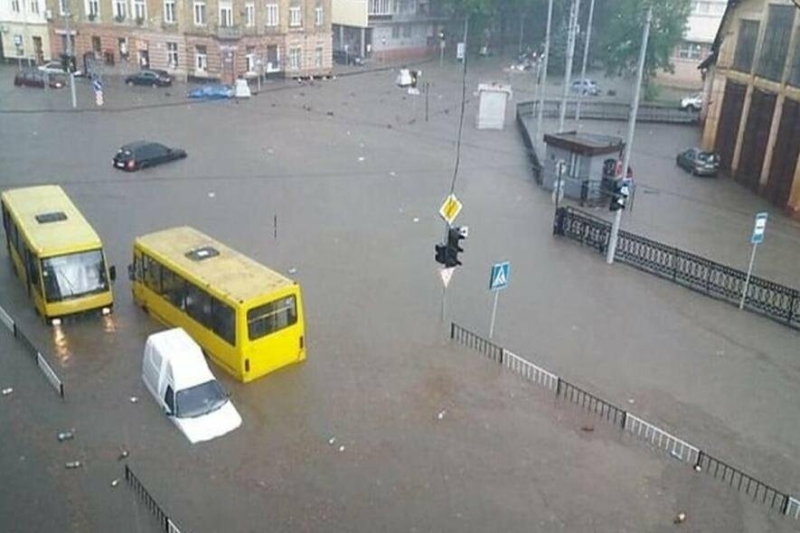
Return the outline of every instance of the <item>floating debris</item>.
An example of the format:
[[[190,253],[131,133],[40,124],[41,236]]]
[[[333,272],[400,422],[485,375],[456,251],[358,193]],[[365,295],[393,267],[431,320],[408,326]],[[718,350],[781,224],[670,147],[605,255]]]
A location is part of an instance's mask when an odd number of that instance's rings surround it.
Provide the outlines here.
[[[119,457],[118,455],[118,460],[122,460],[127,458],[129,457],[129,453],[127,449],[122,448]]]
[[[81,461],[70,461],[65,464],[65,468],[68,469],[73,469],[80,468],[82,465]]]
[[[438,420],[442,420],[445,416],[446,414],[446,410],[443,410],[438,413],[437,414],[437,418]]]
[[[215,196],[215,192],[209,192],[208,195],[209,198],[214,198]]]
[[[686,521],[686,514],[683,512],[679,512],[675,518],[674,521],[675,524],[680,524]]]
[[[413,220],[414,224],[415,223],[419,222],[419,218],[418,217],[414,217]]]
[[[130,403],[137,403],[138,401],[138,397],[134,396],[131,396],[130,399]]]
[[[339,452],[341,452],[345,451],[345,447],[344,445],[340,445],[338,449]]]
[[[74,438],[74,429],[71,429],[71,430],[58,433],[57,438],[59,442],[63,442],[67,440],[70,440]]]
[[[297,269],[293,267],[288,270],[289,275],[290,274],[295,274],[297,271]]]
[[[7,388],[2,389],[2,395],[5,396],[9,395],[14,392],[12,387],[9,387]]]
[[[329,437],[328,443],[329,445],[333,445],[336,441],[336,439],[335,437],[331,437],[330,439]]]
[[[586,425],[581,427],[581,431],[588,432],[593,432],[595,427]]]
[[[113,487],[117,487],[119,483],[119,479],[115,478],[116,479],[112,480],[111,485]]]

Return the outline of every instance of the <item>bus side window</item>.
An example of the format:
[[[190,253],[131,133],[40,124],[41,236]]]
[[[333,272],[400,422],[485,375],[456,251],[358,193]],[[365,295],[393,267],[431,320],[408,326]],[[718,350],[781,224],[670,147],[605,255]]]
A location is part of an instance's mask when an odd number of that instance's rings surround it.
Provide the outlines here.
[[[211,297],[211,322],[210,326],[213,332],[234,347],[236,343],[235,324],[235,310],[231,307],[216,298]]]
[[[38,262],[31,252],[26,248],[25,251],[25,255],[28,273],[30,284],[34,286],[38,290],[40,290],[40,284]]]
[[[142,267],[144,271],[143,276],[145,284],[148,288],[158,294],[162,294],[161,281],[161,272],[162,268],[160,264],[147,255],[142,255]]]
[[[210,296],[203,290],[191,283],[186,283],[186,289],[185,306],[188,315],[202,325],[211,329],[211,307]]]
[[[185,281],[169,269],[165,267],[162,267],[162,288],[164,297],[175,306],[181,309],[185,309],[185,303],[184,299],[186,290],[185,285],[186,285]]]

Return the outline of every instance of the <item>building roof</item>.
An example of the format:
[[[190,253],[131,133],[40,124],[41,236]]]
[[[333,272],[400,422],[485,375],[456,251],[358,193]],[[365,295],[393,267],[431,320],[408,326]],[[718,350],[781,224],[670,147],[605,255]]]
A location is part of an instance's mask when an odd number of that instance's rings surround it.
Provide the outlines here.
[[[544,141],[547,145],[551,145],[584,155],[592,156],[620,152],[624,147],[624,143],[621,138],[614,136],[599,134],[571,131],[554,134],[545,134]]]

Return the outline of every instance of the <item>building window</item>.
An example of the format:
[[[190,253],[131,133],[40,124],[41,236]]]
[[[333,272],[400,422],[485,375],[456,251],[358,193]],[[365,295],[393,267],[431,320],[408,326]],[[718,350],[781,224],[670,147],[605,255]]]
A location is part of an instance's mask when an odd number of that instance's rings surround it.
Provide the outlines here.
[[[251,3],[245,4],[245,25],[248,27],[253,27],[255,24],[255,4]]]
[[[793,63],[791,71],[789,78],[788,83],[797,87],[800,87],[800,33],[795,39],[795,43],[793,59]]]
[[[205,72],[207,69],[207,47],[205,46],[197,45],[195,48],[195,55],[196,63],[195,61],[196,70]]]
[[[787,5],[769,5],[768,20],[760,57],[756,70],[757,75],[771,80],[781,82],[784,71],[788,53],[794,18],[795,6]]]
[[[233,15],[232,4],[228,2],[224,3],[220,3],[219,8],[219,23],[220,27],[233,27]]]
[[[164,21],[171,24],[175,22],[175,0],[164,0]]]
[[[115,0],[114,6],[114,10],[115,18],[119,21],[124,20],[127,15],[127,5],[126,0]]]
[[[417,0],[396,0],[394,7],[395,13],[402,14],[415,14],[417,7]]]
[[[412,37],[412,30],[413,26],[409,24],[403,26],[403,36],[404,38],[408,38]]]
[[[30,6],[31,8],[31,12],[34,14],[39,14],[39,4],[38,0],[31,0]]]
[[[20,11],[20,7],[19,0],[12,0],[11,3],[11,8],[13,12],[19,13]]]
[[[756,44],[758,37],[759,25],[759,21],[741,20],[735,53],[733,67],[736,70],[747,73],[751,73]]]
[[[392,4],[391,0],[369,0],[369,6],[368,15],[392,15]]]
[[[270,27],[274,27],[278,26],[279,22],[279,6],[276,4],[266,4],[266,26]]]
[[[194,24],[197,26],[206,26],[206,5],[204,0],[195,0],[193,5],[194,7]]]
[[[179,66],[178,59],[178,44],[174,42],[167,42],[167,54],[168,64],[169,68],[175,69]]]
[[[289,50],[289,70],[300,70],[301,62],[301,47],[291,47]]]
[[[321,6],[316,6],[315,9],[315,25],[318,26],[322,26],[324,23],[324,14],[323,7]]]
[[[255,52],[255,47],[249,45],[246,49],[246,53],[245,57],[246,63],[246,71],[249,73],[255,73],[257,70],[257,55]]]
[[[289,10],[289,27],[296,27],[301,26],[302,22],[301,13],[301,8],[298,6],[292,6]]]
[[[63,16],[64,15],[68,13],[69,13],[69,7],[68,0],[59,0],[59,14]],[[17,11],[19,11],[19,7],[18,6]]]
[[[399,39],[400,35],[400,26],[398,25],[393,25],[392,28],[392,39]]]
[[[139,21],[143,21],[146,17],[146,5],[144,0],[134,0],[134,17]]]
[[[315,67],[318,68],[322,68],[323,64],[323,47],[318,45],[315,49],[314,62]]]
[[[87,5],[87,13],[90,19],[91,20],[96,19],[99,15],[99,0],[88,0]]]
[[[678,52],[677,56],[682,59],[686,59],[697,60],[702,58],[703,54],[703,47],[700,43],[685,42],[681,42],[678,47]]]

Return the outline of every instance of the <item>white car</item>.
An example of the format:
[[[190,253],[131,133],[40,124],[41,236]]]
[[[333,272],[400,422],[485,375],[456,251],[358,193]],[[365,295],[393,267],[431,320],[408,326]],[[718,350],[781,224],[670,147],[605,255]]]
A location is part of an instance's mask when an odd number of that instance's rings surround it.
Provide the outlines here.
[[[142,377],[146,387],[169,418],[193,444],[221,436],[239,427],[242,419],[223,388],[210,371],[201,349],[182,328],[176,328],[149,335],[145,346],[142,370]]]
[[[681,109],[692,111],[698,111],[702,108],[703,100],[702,94],[695,94],[682,98],[681,103]]]
[[[590,79],[576,79],[571,84],[571,92],[580,94],[585,95],[597,96],[600,94],[600,90],[596,82]]]
[[[42,65],[38,66],[38,70],[50,74],[69,75],[62,68],[61,62],[57,60],[52,60]],[[82,72],[79,69],[73,74],[77,77],[82,76]]]

